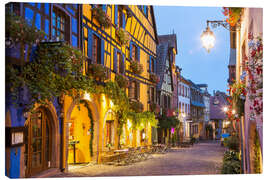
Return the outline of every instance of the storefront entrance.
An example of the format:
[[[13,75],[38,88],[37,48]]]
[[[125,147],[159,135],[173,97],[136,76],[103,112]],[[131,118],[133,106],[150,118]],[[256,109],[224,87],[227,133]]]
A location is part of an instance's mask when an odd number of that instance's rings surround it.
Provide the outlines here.
[[[24,159],[26,170],[26,177],[29,177],[34,175],[51,167],[51,151],[52,147],[51,138],[51,127],[50,120],[45,110],[41,108],[37,110],[32,114],[31,114],[30,118],[27,124],[25,125],[27,130],[25,149]]]

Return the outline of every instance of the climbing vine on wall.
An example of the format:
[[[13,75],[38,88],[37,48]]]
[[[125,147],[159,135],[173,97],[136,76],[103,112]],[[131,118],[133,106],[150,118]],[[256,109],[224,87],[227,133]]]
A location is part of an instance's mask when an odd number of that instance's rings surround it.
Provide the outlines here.
[[[86,108],[87,108],[88,112],[88,116],[90,120],[90,139],[89,143],[90,155],[92,158],[93,154],[93,146],[94,130],[94,121],[92,116],[92,112],[88,104],[85,100],[82,100],[79,102],[83,103]]]

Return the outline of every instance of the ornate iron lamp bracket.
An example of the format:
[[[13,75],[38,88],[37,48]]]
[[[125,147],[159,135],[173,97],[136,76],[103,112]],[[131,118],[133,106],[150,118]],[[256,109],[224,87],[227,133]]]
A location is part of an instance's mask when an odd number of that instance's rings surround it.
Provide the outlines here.
[[[207,26],[208,28],[210,23],[212,28],[217,28],[219,26],[223,26],[225,29],[230,30],[230,26],[229,23],[225,22],[227,21],[217,20],[213,21],[207,20]]]

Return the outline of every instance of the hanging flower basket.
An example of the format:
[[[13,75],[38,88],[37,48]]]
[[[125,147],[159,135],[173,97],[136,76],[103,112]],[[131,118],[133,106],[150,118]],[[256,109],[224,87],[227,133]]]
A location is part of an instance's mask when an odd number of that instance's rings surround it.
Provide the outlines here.
[[[236,111],[239,116],[242,116],[244,113],[244,109],[245,99],[246,93],[247,95],[245,84],[241,82],[235,82],[235,83],[231,85],[230,90],[231,94],[232,92],[232,97],[233,103],[232,101],[233,107]]]
[[[132,72],[138,75],[140,75],[143,71],[143,65],[138,62],[139,61],[131,60],[130,64],[130,68]]]
[[[130,107],[134,112],[138,113],[143,111],[143,104],[139,101],[131,101],[130,103]]]
[[[238,24],[241,18],[243,10],[243,8],[239,8],[231,7],[232,8],[227,7],[223,7],[223,12],[224,16],[227,16],[226,22],[230,24],[230,26],[234,26]]]
[[[131,39],[129,34],[125,29],[121,28],[117,29],[116,30],[116,36],[118,39],[121,45],[128,45],[130,41],[130,39]]]
[[[107,75],[108,75],[107,70],[103,65],[99,64],[90,64],[89,67],[89,76],[93,78],[98,81],[103,81],[107,79],[108,78]]]
[[[95,9],[94,7],[92,11],[93,13],[93,17],[98,21],[100,25],[106,27],[104,28],[108,28],[112,26],[112,22],[110,16],[109,16],[102,10],[103,9],[99,7],[95,7]]]
[[[150,80],[155,83],[159,83],[160,80],[159,76],[153,73],[150,73]]]
[[[127,88],[129,85],[129,79],[123,75],[119,74],[117,74],[115,78],[116,83],[117,83],[120,88]]]

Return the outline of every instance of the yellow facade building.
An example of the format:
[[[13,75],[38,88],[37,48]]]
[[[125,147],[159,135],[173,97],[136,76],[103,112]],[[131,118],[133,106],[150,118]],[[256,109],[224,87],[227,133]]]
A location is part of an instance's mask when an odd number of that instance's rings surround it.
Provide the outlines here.
[[[130,101],[141,102],[143,106],[143,111],[150,111],[150,104],[155,102],[156,96],[156,84],[151,78],[151,74],[156,74],[156,47],[158,42],[154,14],[152,6],[118,5],[96,5],[82,4],[82,13],[81,32],[82,36],[81,41],[84,54],[87,58],[84,69],[86,74],[89,69],[90,64],[100,64],[107,69],[107,80],[114,80],[117,74],[121,74],[125,76],[129,79],[129,86],[125,89]],[[71,163],[87,163],[93,161],[100,163],[108,153],[119,148],[118,144],[119,140],[122,148],[143,146],[152,144],[152,129],[149,123],[142,131],[131,129],[131,123],[129,120],[124,126],[123,133],[120,140],[117,134],[117,130],[118,122],[115,120],[112,101],[103,94],[88,94],[86,93],[81,95],[83,100],[79,106],[69,97],[64,97],[64,103],[63,144],[65,145],[63,151],[63,163],[65,163],[65,170]],[[141,73],[137,73],[129,66],[134,61],[144,69]]]

